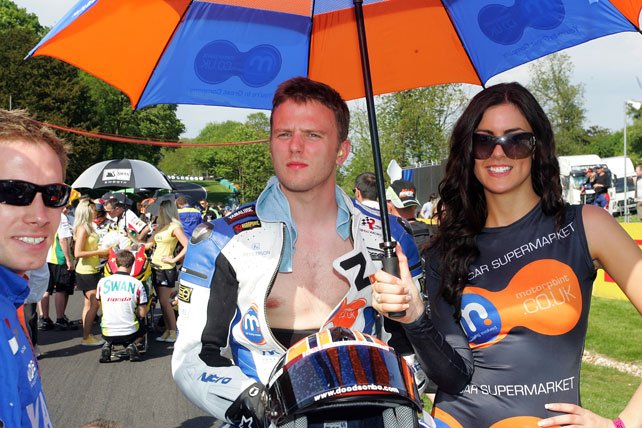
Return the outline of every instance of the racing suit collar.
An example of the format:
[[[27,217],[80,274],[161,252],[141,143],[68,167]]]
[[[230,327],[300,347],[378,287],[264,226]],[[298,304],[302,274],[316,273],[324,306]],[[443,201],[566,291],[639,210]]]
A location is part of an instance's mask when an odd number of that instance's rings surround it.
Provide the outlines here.
[[[285,226],[284,247],[279,272],[292,272],[292,256],[297,238],[297,233],[296,226],[292,218],[289,203],[287,199],[281,190],[277,176],[271,176],[266,187],[257,199],[256,206],[257,215],[260,220],[266,222],[282,222]],[[349,198],[337,185],[335,188],[335,194],[338,210],[336,224],[336,230],[340,237],[344,240],[348,239],[350,235],[350,224],[351,210],[348,204]]]
[[[29,287],[27,278],[10,270],[4,266],[0,266],[0,295],[4,296],[17,308],[23,304],[29,293]]]

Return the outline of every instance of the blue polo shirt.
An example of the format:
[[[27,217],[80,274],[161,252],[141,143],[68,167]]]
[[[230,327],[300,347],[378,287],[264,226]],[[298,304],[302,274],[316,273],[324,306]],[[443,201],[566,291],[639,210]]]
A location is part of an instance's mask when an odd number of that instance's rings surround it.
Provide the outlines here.
[[[40,428],[52,427],[42,387],[37,360],[33,352],[31,344],[19,322],[16,311],[23,303],[29,293],[28,283],[27,279],[0,265],[0,426]]]
[[[200,211],[195,208],[188,206],[178,209],[179,218],[183,226],[183,230],[189,241],[194,230],[199,224],[203,222],[203,219]]]

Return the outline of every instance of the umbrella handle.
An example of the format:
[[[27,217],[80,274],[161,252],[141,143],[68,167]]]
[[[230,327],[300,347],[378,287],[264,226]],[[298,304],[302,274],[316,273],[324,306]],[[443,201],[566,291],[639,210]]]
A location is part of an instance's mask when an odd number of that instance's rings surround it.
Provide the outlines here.
[[[396,255],[393,250],[391,254],[386,254],[389,252],[385,252],[382,262],[384,271],[398,277],[400,276],[398,263],[398,259]],[[387,314],[391,318],[401,318],[406,315],[406,311],[402,311],[398,312],[391,312]]]

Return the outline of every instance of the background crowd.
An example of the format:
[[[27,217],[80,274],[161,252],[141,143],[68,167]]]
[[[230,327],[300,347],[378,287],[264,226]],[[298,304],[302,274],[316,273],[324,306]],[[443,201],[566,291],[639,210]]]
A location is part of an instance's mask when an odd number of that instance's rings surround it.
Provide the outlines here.
[[[158,301],[160,305],[162,316],[153,328],[161,328],[163,332],[156,340],[173,343],[176,339],[175,290],[177,267],[184,256],[189,238],[197,225],[204,221],[210,221],[229,213],[231,209],[220,204],[211,208],[206,198],[194,204],[184,195],[165,194],[156,198],[145,198],[144,195],[109,192],[98,198],[91,198],[74,190],[60,217],[60,224],[48,253],[46,265],[30,272],[31,294],[27,301],[29,308],[27,315],[37,353],[38,331],[82,329],[80,344],[84,346],[101,346],[106,341],[92,334],[92,325],[100,318],[99,313],[101,303],[97,298],[98,285],[101,279],[114,273],[118,266],[110,267],[108,261],[109,257],[115,258],[119,251],[125,250],[136,254],[140,246],[145,262],[143,269],[133,264],[128,269],[139,269],[134,276],[145,280],[147,300],[141,303],[149,308]],[[84,305],[81,320],[71,320],[65,315],[69,298],[75,291],[84,295]],[[132,317],[131,322],[138,322],[138,317]],[[53,299],[55,305],[52,312],[51,303]],[[133,313],[136,305],[131,308]],[[142,345],[137,348],[143,350]]]

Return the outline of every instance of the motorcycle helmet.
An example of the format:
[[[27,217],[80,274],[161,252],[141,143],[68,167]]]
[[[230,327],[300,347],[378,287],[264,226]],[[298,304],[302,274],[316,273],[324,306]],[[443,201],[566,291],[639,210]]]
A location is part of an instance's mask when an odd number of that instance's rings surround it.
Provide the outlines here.
[[[306,337],[291,347],[275,366],[268,383],[269,402],[268,418],[272,426],[293,428],[318,426],[357,427],[379,427],[384,428],[417,426],[417,412],[421,410],[422,404],[412,373],[405,360],[390,347],[375,337],[342,327],[335,327]]]
[[[130,275],[138,279],[142,282],[145,283],[147,279],[151,276],[151,265],[145,251],[145,247],[141,245],[134,251],[132,251],[135,257],[135,260],[130,272]],[[104,276],[107,277],[117,272],[118,268],[116,261],[116,251],[112,248],[110,248],[107,260],[104,267]]]

